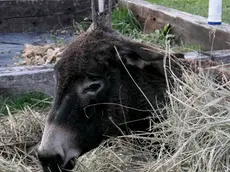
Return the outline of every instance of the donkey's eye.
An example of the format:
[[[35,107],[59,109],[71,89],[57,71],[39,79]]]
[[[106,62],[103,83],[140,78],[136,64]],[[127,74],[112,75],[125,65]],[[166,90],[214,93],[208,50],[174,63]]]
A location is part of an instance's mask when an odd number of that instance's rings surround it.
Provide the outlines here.
[[[92,91],[93,92],[98,90],[101,86],[100,84],[92,84],[88,87],[88,91]]]
[[[90,77],[90,79],[88,78],[86,78],[82,85],[82,89],[81,89],[80,93],[89,95],[93,96],[91,95],[95,95],[101,92],[102,89],[103,91],[104,85],[103,81],[102,79],[94,81],[93,82]]]
[[[98,91],[98,90],[101,86],[101,84],[91,84],[91,85],[84,89],[83,93],[94,92]]]

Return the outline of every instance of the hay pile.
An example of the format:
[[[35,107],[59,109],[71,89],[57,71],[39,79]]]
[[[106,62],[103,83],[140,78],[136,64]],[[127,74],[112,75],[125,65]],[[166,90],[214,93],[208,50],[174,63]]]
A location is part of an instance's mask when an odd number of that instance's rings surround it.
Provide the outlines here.
[[[44,126],[45,115],[47,114],[47,110],[40,112],[38,111],[36,112],[27,106],[24,110],[12,115],[8,108],[8,117],[0,116],[0,134],[1,132],[0,139],[0,172],[29,172],[34,171],[38,172],[41,171],[37,160],[34,156],[34,149],[35,145],[39,142],[41,138],[42,130]]]
[[[212,172],[229,171],[230,165],[230,92],[227,83],[223,85],[219,85],[212,81],[210,77],[201,72],[198,74],[184,72],[184,82],[174,78],[178,83],[174,89],[168,93],[170,97],[170,104],[165,106],[169,118],[159,125],[152,122],[152,131],[125,136],[110,140],[113,146],[106,146],[107,142],[78,159],[75,172],[132,172],[191,172],[202,172],[207,171]],[[1,143],[0,170],[9,172],[13,171],[24,172],[39,171],[36,158],[32,158],[24,152],[28,152],[27,145],[35,145],[41,136],[42,121],[44,120],[44,115],[34,112],[27,107],[26,111],[16,115],[1,119]],[[3,146],[2,140],[8,144]],[[139,140],[138,145],[135,139]]]
[[[15,58],[23,58],[23,61],[15,64],[16,65],[39,65],[55,63],[59,60],[60,60],[62,52],[64,51],[65,46],[63,45],[49,44],[41,45],[37,45],[25,44],[24,46],[24,50],[22,55]]]

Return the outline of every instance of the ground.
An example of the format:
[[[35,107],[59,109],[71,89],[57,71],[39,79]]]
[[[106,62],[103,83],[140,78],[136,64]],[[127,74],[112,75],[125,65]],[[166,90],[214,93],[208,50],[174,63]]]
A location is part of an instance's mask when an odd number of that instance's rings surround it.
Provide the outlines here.
[[[173,8],[186,12],[202,16],[207,17],[208,15],[208,0],[146,0],[148,1],[158,5],[162,5],[168,7]],[[223,3],[223,21],[227,23],[230,23],[230,5],[229,0],[224,0],[222,1]]]

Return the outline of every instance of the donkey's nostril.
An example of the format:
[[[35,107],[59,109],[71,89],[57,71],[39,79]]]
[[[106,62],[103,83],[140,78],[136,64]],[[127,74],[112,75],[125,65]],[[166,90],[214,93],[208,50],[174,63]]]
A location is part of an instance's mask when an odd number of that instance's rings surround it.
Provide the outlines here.
[[[63,164],[64,162],[64,161],[61,156],[57,154],[55,155],[51,155],[46,153],[38,152],[38,158],[42,166],[43,170],[43,172],[68,172],[68,171],[73,169],[75,165],[75,163],[74,158],[71,158],[67,163]]]
[[[40,152],[38,152],[38,158],[45,172],[47,168],[48,169],[54,171],[60,169],[61,165],[63,164],[63,160],[61,156],[62,155],[56,154],[51,154]]]

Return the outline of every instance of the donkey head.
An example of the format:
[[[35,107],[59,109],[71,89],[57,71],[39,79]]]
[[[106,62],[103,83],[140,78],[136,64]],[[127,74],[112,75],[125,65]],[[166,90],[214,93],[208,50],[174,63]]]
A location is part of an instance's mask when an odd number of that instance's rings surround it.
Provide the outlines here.
[[[81,35],[71,44],[65,50],[60,61],[56,64],[54,69],[56,84],[55,100],[53,106],[46,123],[41,143],[38,149],[38,155],[44,171],[50,171],[54,172],[66,169],[73,169],[72,159],[80,156],[99,145],[103,139],[119,134],[118,127],[125,132],[130,128],[133,130],[147,129],[146,121],[142,121],[138,123],[131,123],[127,128],[126,121],[139,120],[151,114],[127,109],[120,105],[136,107],[138,109],[146,110],[152,108],[140,92],[132,79],[133,79],[142,87],[144,92],[148,93],[147,96],[153,103],[153,107],[156,108],[155,104],[156,100],[163,101],[163,95],[166,88],[165,76],[163,68],[163,60],[166,54],[156,48],[140,43],[134,42],[124,37],[117,32],[108,27],[101,26],[97,24],[97,26],[90,29]],[[127,69],[132,74],[133,78],[127,73]]]

